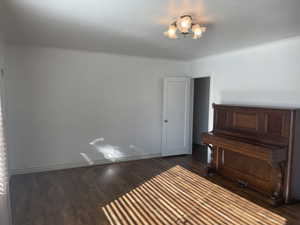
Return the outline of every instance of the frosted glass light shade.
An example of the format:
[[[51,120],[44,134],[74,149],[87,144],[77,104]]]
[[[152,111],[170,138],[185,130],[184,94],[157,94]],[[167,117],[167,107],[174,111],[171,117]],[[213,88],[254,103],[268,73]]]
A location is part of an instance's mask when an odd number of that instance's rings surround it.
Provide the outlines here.
[[[199,24],[196,24],[192,26],[192,30],[194,34],[193,35],[193,39],[199,39],[202,35],[202,31],[203,33],[202,29]]]
[[[171,39],[176,39],[177,37],[176,33],[177,29],[178,28],[174,25],[170,25],[168,30],[165,32],[164,31],[165,36],[166,36]]]
[[[176,24],[178,28],[181,33],[188,33],[190,28],[191,28],[192,22],[192,18],[189,16],[182,16],[184,17],[180,17],[177,21]]]

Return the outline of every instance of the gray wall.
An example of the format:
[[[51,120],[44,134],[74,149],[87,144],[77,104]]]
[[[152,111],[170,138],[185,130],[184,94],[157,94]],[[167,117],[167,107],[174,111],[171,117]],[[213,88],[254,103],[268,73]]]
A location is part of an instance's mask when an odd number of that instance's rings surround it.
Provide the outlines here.
[[[8,52],[7,101],[9,129],[9,146],[13,154],[10,161],[13,169],[22,171],[33,168],[51,168],[63,165],[80,165],[88,163],[80,153],[83,153],[95,160],[106,158],[102,151],[115,152],[117,156],[148,155],[159,154],[161,141],[162,85],[162,77],[180,75],[211,76],[209,124],[212,129],[212,115],[211,102],[223,103],[280,106],[300,106],[299,97],[300,68],[298,63],[300,56],[300,38],[293,38],[224,54],[204,58],[190,62],[185,62],[122,56],[50,48],[10,46]],[[92,140],[103,137],[97,150],[89,144]]]
[[[11,168],[14,173],[44,170],[86,165],[93,162],[97,163],[129,157],[142,157],[160,155],[161,151],[162,97],[163,76],[183,76],[189,64],[184,62],[124,56],[49,48],[9,46],[8,51],[8,57],[9,75],[6,80],[7,92],[6,97],[9,128],[9,145],[13,153],[11,160]]]
[[[271,106],[285,106],[300,107],[300,90],[299,86],[300,80],[300,68],[299,64],[300,52],[300,36],[295,38],[287,39],[258,46],[204,58],[191,62],[192,70],[192,75],[207,76],[211,76],[211,90],[210,113],[210,124],[209,128],[212,129],[213,119],[213,113],[211,103],[254,105]]]

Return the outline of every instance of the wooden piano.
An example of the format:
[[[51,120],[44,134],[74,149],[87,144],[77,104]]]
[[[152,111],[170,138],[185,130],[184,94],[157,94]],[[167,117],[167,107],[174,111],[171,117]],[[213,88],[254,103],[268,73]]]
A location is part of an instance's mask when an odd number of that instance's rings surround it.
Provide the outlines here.
[[[221,175],[248,188],[255,190],[265,196],[269,203],[276,205],[293,202],[295,200],[300,198],[300,117],[300,111],[295,109],[287,109],[250,107],[226,105],[218,105],[214,104],[214,124],[213,131],[208,133],[203,133],[202,137],[203,143],[207,145],[212,149],[209,170]]]

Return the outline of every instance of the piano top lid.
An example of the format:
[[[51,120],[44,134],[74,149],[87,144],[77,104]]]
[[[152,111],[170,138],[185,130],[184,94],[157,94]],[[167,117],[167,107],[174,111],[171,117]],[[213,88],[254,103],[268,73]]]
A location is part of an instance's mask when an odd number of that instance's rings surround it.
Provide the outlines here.
[[[247,105],[229,104],[218,104],[214,103],[212,105],[214,109],[216,107],[220,108],[224,107],[225,108],[233,108],[237,109],[239,108],[243,109],[256,110],[288,110],[286,111],[300,110],[300,108],[294,107],[293,107],[269,106],[257,105],[259,106]]]

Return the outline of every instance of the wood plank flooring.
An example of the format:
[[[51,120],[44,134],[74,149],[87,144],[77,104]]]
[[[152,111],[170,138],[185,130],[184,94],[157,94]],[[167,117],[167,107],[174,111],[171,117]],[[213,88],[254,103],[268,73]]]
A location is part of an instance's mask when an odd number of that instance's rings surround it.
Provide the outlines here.
[[[258,199],[254,200],[248,192],[227,181],[217,177],[207,179],[201,176],[205,171],[205,166],[189,156],[149,159],[107,165],[31,174],[13,176],[11,182],[11,194],[13,213],[13,225],[128,225],[151,224],[155,225],[166,224],[189,224],[193,225],[200,224],[223,224],[234,225],[247,224],[251,225],[260,224],[267,225],[300,224],[300,204],[284,206],[277,208],[272,208],[266,205]]]

